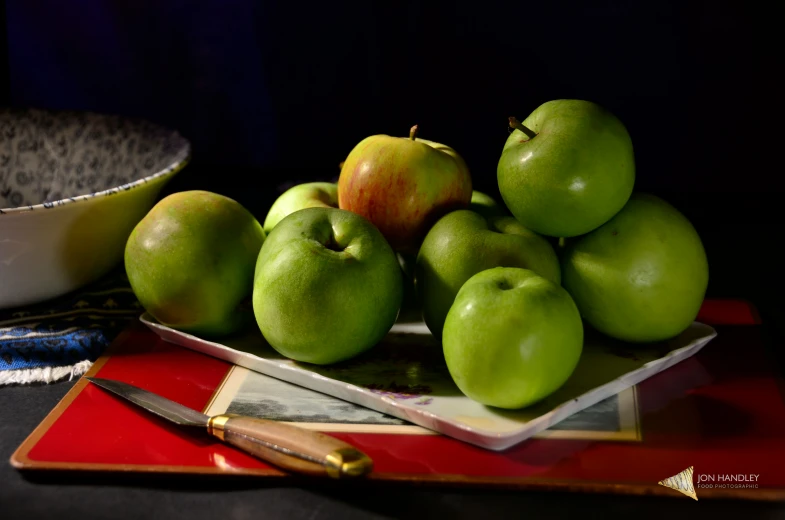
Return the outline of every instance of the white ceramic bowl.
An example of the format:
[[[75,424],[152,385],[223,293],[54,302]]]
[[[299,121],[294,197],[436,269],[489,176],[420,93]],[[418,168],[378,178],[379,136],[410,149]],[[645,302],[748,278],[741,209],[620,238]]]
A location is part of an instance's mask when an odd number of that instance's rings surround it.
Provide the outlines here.
[[[145,121],[91,113],[55,112],[31,110],[0,110],[0,308],[9,308],[35,303],[65,294],[101,277],[122,261],[125,244],[133,228],[154,205],[161,189],[172,176],[186,165],[190,157],[190,143],[176,132]]]

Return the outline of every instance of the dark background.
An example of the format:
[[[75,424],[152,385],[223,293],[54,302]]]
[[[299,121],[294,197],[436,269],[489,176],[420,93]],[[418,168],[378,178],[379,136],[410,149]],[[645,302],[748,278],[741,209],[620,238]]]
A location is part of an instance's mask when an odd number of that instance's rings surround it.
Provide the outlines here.
[[[771,81],[780,64],[762,53],[775,51],[774,31],[766,32],[765,21],[779,18],[755,3],[706,1],[586,2],[403,1],[389,2],[255,2],[248,0],[95,1],[18,0],[6,2],[11,104],[112,112],[144,117],[177,128],[193,142],[197,160],[210,168],[188,176],[240,195],[247,180],[234,168],[261,168],[276,172],[275,178],[329,177],[358,140],[374,133],[406,135],[411,124],[419,123],[423,137],[453,145],[466,159],[481,190],[495,191],[495,166],[507,133],[506,118],[513,114],[521,119],[544,101],[561,98],[586,98],[608,107],[627,125],[636,147],[639,189],[705,193],[762,192],[785,186],[781,176],[772,177],[760,160],[760,149],[777,141],[752,122],[765,119],[778,92]]]
[[[11,105],[100,111],[143,117],[177,129],[193,142],[194,162],[169,185],[164,193],[195,188],[212,190],[238,199],[261,219],[280,192],[293,183],[338,177],[338,165],[358,141],[371,134],[406,135],[411,124],[419,123],[422,137],[452,145],[468,162],[476,189],[498,196],[494,170],[507,134],[506,117],[523,118],[543,102],[560,98],[591,99],[613,111],[628,127],[636,150],[637,189],[665,197],[689,217],[703,238],[712,267],[709,294],[770,300],[782,285],[774,248],[779,240],[780,204],[785,185],[781,163],[775,156],[782,146],[780,85],[773,80],[783,66],[776,8],[760,2],[688,1],[498,2],[494,1],[298,2],[234,0],[112,0],[15,0],[6,2],[7,56],[5,96]]]

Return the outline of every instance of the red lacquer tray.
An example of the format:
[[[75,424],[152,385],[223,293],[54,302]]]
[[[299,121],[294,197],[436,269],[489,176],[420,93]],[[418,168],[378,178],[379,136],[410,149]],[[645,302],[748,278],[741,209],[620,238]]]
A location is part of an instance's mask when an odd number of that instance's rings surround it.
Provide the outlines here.
[[[641,383],[636,389],[642,439],[638,443],[535,438],[502,452],[487,451],[443,436],[364,433],[328,433],[354,444],[373,458],[376,466],[369,480],[634,494],[686,497],[657,483],[693,465],[698,498],[730,498],[785,501],[785,403],[781,389],[782,379],[765,351],[758,315],[753,306],[740,300],[706,300],[698,320],[715,327],[719,336],[698,354]],[[20,470],[39,470],[237,475],[285,478],[282,472],[228,446],[170,424],[89,384],[82,378],[12,456],[11,463]],[[205,408],[231,368],[231,364],[165,342],[139,324],[121,334],[106,354],[95,363],[88,375],[117,379],[142,387],[201,411]],[[755,487],[742,486],[734,479],[755,475]]]

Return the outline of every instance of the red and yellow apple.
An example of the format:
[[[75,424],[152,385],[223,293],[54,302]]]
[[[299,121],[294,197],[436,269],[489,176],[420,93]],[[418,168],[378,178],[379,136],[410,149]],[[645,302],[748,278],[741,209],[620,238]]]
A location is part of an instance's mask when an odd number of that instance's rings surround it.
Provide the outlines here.
[[[431,225],[440,217],[452,210],[468,207],[472,196],[472,183],[468,168],[457,152],[448,146],[416,137],[417,126],[413,126],[408,138],[377,135],[368,137],[355,146],[344,162],[338,182],[338,195],[339,207],[363,216],[375,225],[395,250],[414,253]]]

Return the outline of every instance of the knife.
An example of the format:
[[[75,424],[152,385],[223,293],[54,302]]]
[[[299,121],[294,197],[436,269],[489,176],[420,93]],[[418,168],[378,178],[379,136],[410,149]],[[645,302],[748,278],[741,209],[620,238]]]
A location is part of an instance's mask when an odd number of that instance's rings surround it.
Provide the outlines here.
[[[209,434],[224,442],[285,470],[313,476],[326,476],[334,478],[348,478],[364,476],[372,470],[373,462],[368,456],[349,444],[330,436],[281,422],[231,414],[222,414],[211,417],[151,392],[120,381],[85,376],[88,381],[178,425],[205,428]]]

